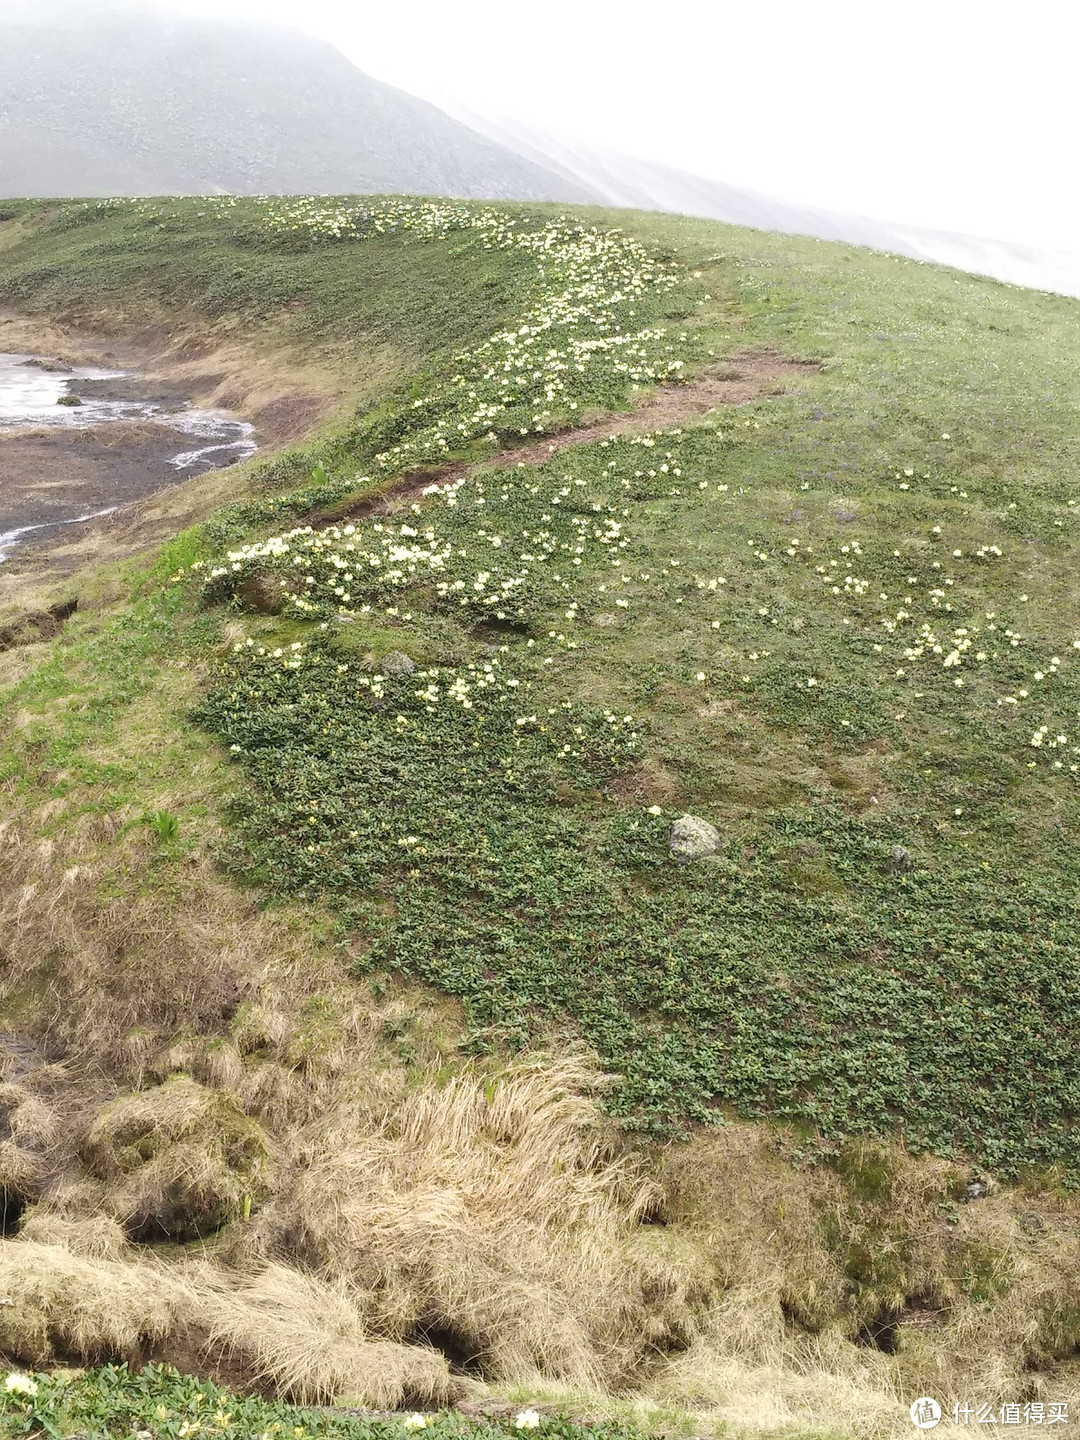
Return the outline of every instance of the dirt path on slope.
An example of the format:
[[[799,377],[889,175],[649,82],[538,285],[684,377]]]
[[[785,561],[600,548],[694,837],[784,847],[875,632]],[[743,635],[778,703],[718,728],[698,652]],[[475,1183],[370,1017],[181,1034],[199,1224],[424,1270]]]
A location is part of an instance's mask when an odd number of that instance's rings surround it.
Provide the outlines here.
[[[681,384],[659,386],[633,409],[551,435],[526,445],[504,449],[488,459],[471,466],[461,462],[409,472],[365,500],[339,508],[329,508],[314,517],[316,523],[356,520],[375,514],[385,514],[415,501],[427,487],[459,479],[471,470],[490,466],[500,468],[544,464],[560,451],[617,435],[646,433],[705,416],[722,407],[736,407],[764,397],[794,393],[797,387],[792,382],[807,379],[821,371],[820,362],[790,360],[774,352],[762,351],[724,359]]]
[[[718,409],[737,407],[765,397],[797,393],[801,385],[821,370],[818,362],[792,360],[770,351],[758,351],[717,360],[683,383],[660,386],[629,411],[608,416],[522,446],[510,447],[473,467],[460,462],[409,472],[362,500],[312,514],[310,523],[325,524],[391,513],[415,503],[425,488],[461,477],[471,469],[542,464],[564,449],[621,434],[645,433],[700,418]],[[127,505],[117,513],[80,524],[78,540],[25,551],[21,557],[0,567],[0,616],[8,630],[6,648],[51,635],[54,627],[46,622],[57,602],[67,605],[78,592],[77,573],[98,563],[120,559],[160,542],[235,498],[230,472],[218,470]]]
[[[612,415],[605,419],[526,446],[501,452],[490,462],[500,466],[544,463],[554,451],[624,433],[643,433],[707,415],[719,407],[737,407],[763,397],[792,393],[791,380],[804,380],[820,371],[820,363],[793,361],[772,352],[757,352],[728,359],[699,373],[683,384],[661,386],[628,413]]]

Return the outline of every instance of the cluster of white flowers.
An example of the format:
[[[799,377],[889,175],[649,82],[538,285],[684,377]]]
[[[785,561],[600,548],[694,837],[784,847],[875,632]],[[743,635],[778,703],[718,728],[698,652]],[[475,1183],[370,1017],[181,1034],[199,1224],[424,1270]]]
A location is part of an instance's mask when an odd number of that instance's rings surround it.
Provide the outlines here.
[[[282,583],[286,606],[304,616],[378,611],[393,618],[412,618],[398,603],[400,593],[422,581],[428,583],[441,602],[460,612],[503,621],[530,619],[537,609],[536,590],[541,585],[550,597],[563,596],[565,620],[579,620],[581,601],[573,592],[575,576],[586,561],[605,556],[611,568],[622,571],[621,554],[629,543],[622,530],[625,513],[596,501],[587,515],[572,512],[565,503],[585,481],[542,482],[517,471],[505,478],[472,476],[425,489],[426,506],[414,506],[415,523],[376,521],[360,526],[345,523],[318,530],[306,525],[232,551],[205,573],[210,595],[233,593],[250,575],[270,570]],[[514,526],[486,520],[498,504],[509,501],[518,518]],[[478,515],[474,526],[463,522],[462,511]]]
[[[336,241],[403,231],[434,242],[465,230],[482,249],[522,249],[535,261],[534,299],[516,323],[456,357],[437,420],[376,457],[381,469],[392,470],[439,458],[467,441],[490,437],[499,427],[524,435],[551,430],[591,397],[679,376],[684,364],[664,329],[630,324],[643,300],[677,284],[676,271],[653,258],[642,244],[617,230],[602,231],[561,216],[537,227],[490,208],[426,201],[343,202],[313,197],[263,202],[268,229]],[[427,408],[431,401],[415,401],[415,409]]]
[[[270,235],[292,235],[325,242],[359,241],[371,236],[405,233],[416,239],[437,242],[462,234],[481,249],[523,251],[535,265],[529,291],[517,322],[456,357],[453,375],[414,408],[438,417],[431,422],[419,419],[416,430],[375,459],[382,471],[393,471],[440,458],[467,442],[503,435],[542,434],[564,424],[582,404],[619,399],[627,390],[680,376],[685,363],[676,353],[686,336],[670,337],[664,328],[636,323],[638,308],[680,282],[676,268],[652,255],[643,244],[622,232],[585,226],[565,215],[544,222],[482,206],[445,201],[377,199],[362,201],[309,197],[262,197],[246,202]],[[88,208],[128,208],[151,219],[167,214],[162,205],[112,199]],[[236,197],[199,198],[200,214],[228,218]]]
[[[505,645],[493,659],[456,666],[433,666],[393,678],[346,663],[335,663],[334,672],[360,693],[382,702],[390,689],[395,702],[414,714],[397,713],[390,723],[399,731],[407,730],[421,740],[425,723],[421,717],[447,709],[490,714],[499,709],[507,720],[520,705],[531,683],[527,676],[513,673],[501,658],[509,652]],[[557,730],[569,737],[558,752],[560,758],[582,758],[587,735],[585,724],[575,723],[577,706],[565,699],[557,706],[549,706],[536,713],[516,715],[510,727],[514,746],[520,748],[531,734],[546,735]],[[327,664],[322,648],[296,641],[287,648],[267,649],[250,638],[234,645],[233,656],[247,664],[260,666],[268,676]],[[642,736],[633,716],[600,711],[606,731],[606,743],[625,753],[632,753]],[[232,754],[243,754],[243,747],[234,743],[230,748]],[[407,837],[398,844],[413,844],[416,837]]]
[[[907,572],[899,586],[896,580],[877,582],[865,573],[876,568],[857,540],[842,544],[834,556],[818,558],[814,546],[792,536],[787,545],[768,552],[755,540],[748,541],[758,561],[786,564],[792,560],[811,566],[826,595],[840,602],[844,611],[840,621],[852,634],[877,630],[882,640],[870,646],[875,655],[891,655],[892,670],[881,675],[895,681],[925,683],[930,669],[947,671],[952,688],[963,692],[972,672],[995,673],[995,663],[1009,658],[1014,675],[1017,660],[1031,665],[1027,684],[996,696],[998,708],[1020,707],[1029,702],[1047,703],[1046,684],[1060,674],[1067,650],[1080,651],[1080,638],[1049,658],[1020,629],[1000,622],[998,609],[985,609],[986,599],[975,569],[1006,559],[999,545],[986,543],[969,550],[957,546],[941,552],[945,558],[929,560],[923,577]],[[1028,744],[1038,751],[1061,749],[1071,745],[1061,721],[1049,721],[1035,729]],[[1069,747],[1079,762],[1067,764],[1070,772],[1080,775],[1080,744]],[[930,529],[931,542],[942,542],[942,526],[936,525]],[[895,573],[901,552],[894,550],[888,568]],[[889,607],[890,593],[881,584],[900,590]],[[1013,597],[1017,606],[1029,601],[1026,593]],[[1067,762],[1057,757],[1051,767],[1064,770]],[[854,561],[861,561],[862,574],[855,573]],[[757,612],[766,617],[768,606]]]
[[[39,1387],[37,1382],[28,1374],[17,1372],[7,1374],[4,1384],[6,1392],[13,1395],[19,1395],[31,1399],[37,1396]]]
[[[406,1417],[402,1424],[403,1429],[410,1434],[414,1434],[431,1426],[434,1422],[435,1417],[416,1412]],[[529,1408],[520,1412],[514,1418],[514,1427],[519,1430],[530,1430],[540,1428],[541,1418],[537,1410]]]

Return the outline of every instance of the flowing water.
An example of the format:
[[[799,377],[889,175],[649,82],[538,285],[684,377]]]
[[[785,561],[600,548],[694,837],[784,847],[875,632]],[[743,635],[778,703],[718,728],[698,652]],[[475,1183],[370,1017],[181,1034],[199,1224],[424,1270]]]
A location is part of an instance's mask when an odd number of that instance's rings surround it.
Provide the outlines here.
[[[24,354],[0,353],[0,563],[29,538],[37,542],[63,534],[63,528],[105,515],[174,481],[250,457],[257,449],[252,425],[225,412],[194,408],[166,387],[120,370],[91,366],[72,366]],[[127,426],[116,445],[111,443],[107,428],[122,422]]]

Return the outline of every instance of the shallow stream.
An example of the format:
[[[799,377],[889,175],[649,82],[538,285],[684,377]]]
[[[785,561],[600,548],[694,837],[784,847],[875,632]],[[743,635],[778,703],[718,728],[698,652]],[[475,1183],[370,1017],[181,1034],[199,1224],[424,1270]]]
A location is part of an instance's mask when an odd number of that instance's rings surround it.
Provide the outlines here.
[[[119,370],[90,366],[73,366],[33,355],[0,353],[0,564],[24,543],[44,543],[61,535],[65,528],[112,512],[173,482],[249,457],[257,448],[252,425],[226,412],[193,408],[178,387]]]

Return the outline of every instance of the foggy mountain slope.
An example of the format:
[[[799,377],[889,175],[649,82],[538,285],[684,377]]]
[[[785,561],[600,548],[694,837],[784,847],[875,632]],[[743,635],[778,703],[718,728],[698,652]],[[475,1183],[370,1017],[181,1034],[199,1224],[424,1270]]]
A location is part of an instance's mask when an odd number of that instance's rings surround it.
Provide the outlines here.
[[[553,200],[655,210],[840,241],[948,265],[1028,287],[1080,296],[1080,254],[931,230],[807,206],[549,134],[524,123],[484,116],[453,102],[438,107],[364,74],[331,45],[294,29],[228,20],[196,20],[118,0],[0,0],[0,197],[236,193],[411,193],[498,199]]]
[[[184,193],[397,192],[476,197],[588,201],[596,198],[591,191],[474,132],[428,103],[363,74],[333,46],[295,30],[237,22],[198,20],[109,4],[0,6],[0,196],[43,196]]]
[[[484,116],[451,102],[446,110],[471,128],[561,176],[567,184],[577,184],[599,194],[606,205],[653,210],[705,218],[756,228],[840,241],[951,266],[1028,287],[1080,297],[1080,253],[1043,249],[988,238],[933,230],[802,205],[686,172],[675,168],[562,138],[521,122]]]

